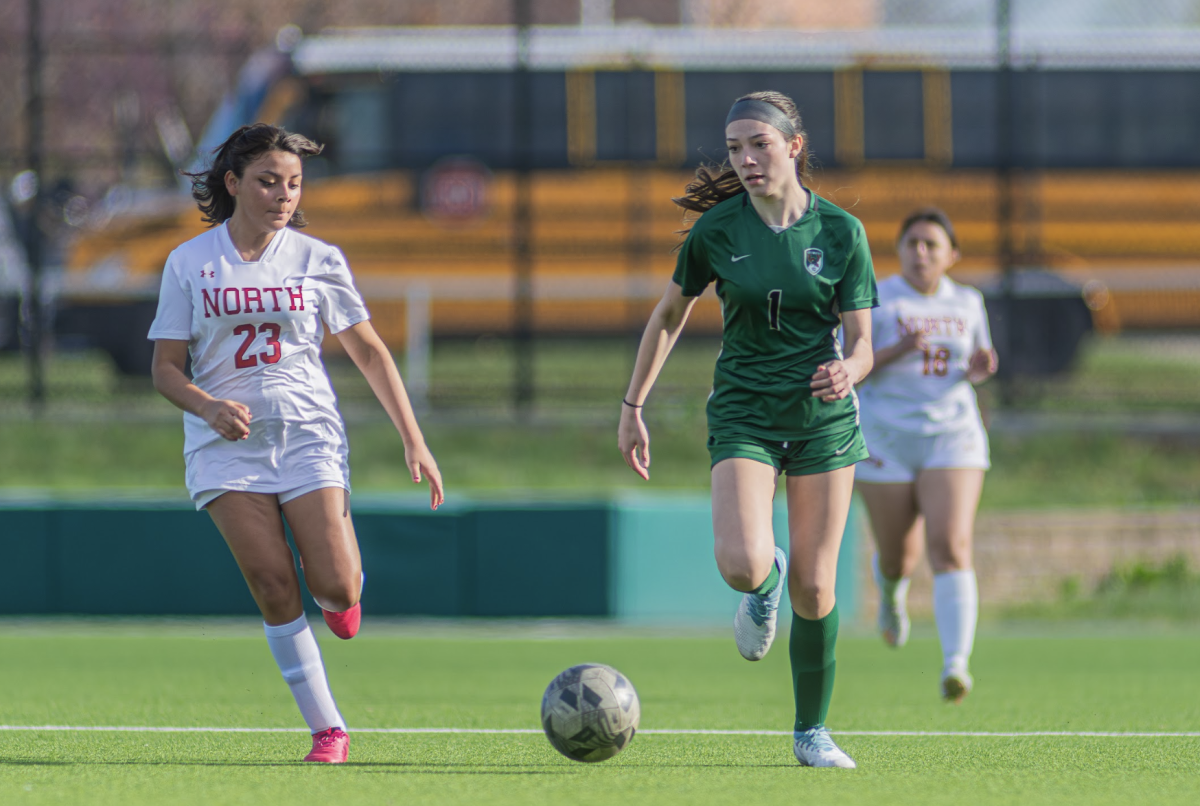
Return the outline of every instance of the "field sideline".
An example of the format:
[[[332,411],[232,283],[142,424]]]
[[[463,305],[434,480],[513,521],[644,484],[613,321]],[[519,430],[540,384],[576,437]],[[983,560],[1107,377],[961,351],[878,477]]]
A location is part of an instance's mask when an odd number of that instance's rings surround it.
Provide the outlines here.
[[[959,708],[937,700],[938,648],[927,633],[898,653],[869,637],[848,635],[839,643],[839,677],[829,725],[860,766],[856,771],[809,770],[795,766],[790,750],[791,695],[785,642],[758,665],[741,661],[727,636],[699,630],[669,631],[587,623],[376,624],[350,643],[337,641],[316,625],[335,693],[352,729],[351,763],[338,768],[299,764],[309,742],[254,622],[242,620],[95,620],[0,620],[0,720],[6,741],[0,753],[0,803],[247,803],[278,802],[490,804],[563,803],[794,803],[800,798],[834,804],[881,803],[1192,803],[1200,783],[1200,634],[1186,631],[1015,634],[999,629],[981,634],[975,656],[976,692]],[[584,661],[610,662],[634,680],[643,704],[642,732],[622,755],[604,764],[582,765],[559,757],[539,733],[537,711],[542,689],[561,668]]]

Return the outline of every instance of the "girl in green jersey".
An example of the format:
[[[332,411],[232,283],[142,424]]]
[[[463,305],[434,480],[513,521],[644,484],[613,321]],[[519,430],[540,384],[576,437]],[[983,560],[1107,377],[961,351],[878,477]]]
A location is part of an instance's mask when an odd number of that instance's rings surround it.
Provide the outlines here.
[[[730,165],[724,172],[700,168],[678,205],[702,213],[686,236],[672,281],[649,319],[622,407],[618,439],[626,463],[643,478],[649,478],[649,435],[641,414],[643,405],[698,296],[712,282],[723,304],[724,334],[708,405],[709,447],[712,460],[712,504],[717,566],[728,585],[744,594],[733,625],[738,649],[749,661],[763,658],[772,643],[785,578],[794,615],[789,646],[796,706],[794,753],[801,765],[854,768],[854,761],[833,742],[824,724],[833,689],[838,613],[834,596],[838,553],[851,499],[855,463],[866,458],[853,388],[872,368],[870,309],[878,304],[867,241],[860,222],[806,188],[808,144],[794,101],[778,92],[756,92],[735,101],[724,126]],[[780,474],[786,474],[790,553],[776,549],[772,524],[772,503]],[[839,324],[844,329],[845,351],[834,337]]]

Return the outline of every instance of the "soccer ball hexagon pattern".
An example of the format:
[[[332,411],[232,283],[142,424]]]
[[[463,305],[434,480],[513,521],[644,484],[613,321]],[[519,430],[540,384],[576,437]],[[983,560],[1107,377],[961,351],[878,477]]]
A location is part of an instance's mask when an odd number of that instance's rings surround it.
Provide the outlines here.
[[[574,666],[560,673],[548,686],[543,697],[541,709],[542,726],[549,741],[557,750],[570,759],[585,762],[597,762],[611,758],[628,746],[636,731],[640,720],[640,704],[636,691],[628,679],[614,668],[601,664],[588,663]]]

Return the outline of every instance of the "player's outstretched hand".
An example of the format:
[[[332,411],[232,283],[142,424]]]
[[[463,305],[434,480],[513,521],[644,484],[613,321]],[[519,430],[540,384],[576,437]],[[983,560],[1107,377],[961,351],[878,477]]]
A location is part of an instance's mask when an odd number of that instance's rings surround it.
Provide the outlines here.
[[[641,408],[634,408],[623,404],[618,431],[618,447],[627,465],[644,479],[649,480],[650,455],[648,431],[641,416]]]
[[[405,460],[414,483],[420,483],[423,477],[429,481],[431,509],[436,510],[444,501],[444,495],[443,482],[436,461],[427,447],[423,444],[405,450]]]
[[[852,385],[849,375],[842,361],[836,360],[818,366],[817,372],[812,376],[810,387],[812,397],[818,397],[825,402],[830,402],[845,398],[849,395]]]
[[[902,355],[912,351],[924,351],[929,348],[929,343],[925,333],[918,331],[906,333],[897,344],[897,351]],[[903,322],[901,326],[903,329]]]
[[[201,413],[203,418],[213,430],[228,441],[236,441],[246,439],[250,432],[249,426],[252,416],[248,407],[238,402],[231,400],[212,399],[205,404]]]
[[[966,376],[969,382],[973,384],[980,384],[996,373],[998,369],[998,356],[995,349],[979,348],[970,358]]]

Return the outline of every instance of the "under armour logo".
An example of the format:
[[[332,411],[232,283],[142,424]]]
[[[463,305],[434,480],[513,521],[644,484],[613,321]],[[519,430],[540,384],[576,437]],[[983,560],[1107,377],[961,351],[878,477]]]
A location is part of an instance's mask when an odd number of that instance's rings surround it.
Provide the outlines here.
[[[202,278],[207,277],[211,278],[215,278],[215,270],[208,270],[208,271],[201,269],[200,275]]]

